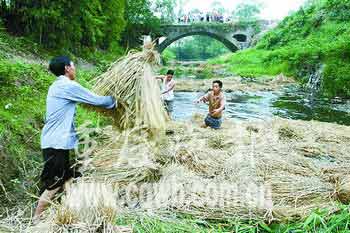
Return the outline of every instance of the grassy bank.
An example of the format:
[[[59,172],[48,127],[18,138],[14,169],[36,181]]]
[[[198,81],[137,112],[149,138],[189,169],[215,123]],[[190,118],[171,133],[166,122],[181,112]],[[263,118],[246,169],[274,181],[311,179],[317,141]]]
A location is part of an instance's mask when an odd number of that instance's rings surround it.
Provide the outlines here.
[[[233,73],[244,76],[276,75],[283,72],[286,75],[295,77],[303,83],[307,82],[310,75],[323,66],[323,76],[322,91],[324,95],[350,97],[350,48],[349,44],[350,38],[350,2],[345,0],[324,0],[305,7],[294,14],[286,18],[280,23],[278,27],[266,34],[259,42],[255,48],[250,49],[226,56],[214,59],[209,62],[212,64],[223,64]]]

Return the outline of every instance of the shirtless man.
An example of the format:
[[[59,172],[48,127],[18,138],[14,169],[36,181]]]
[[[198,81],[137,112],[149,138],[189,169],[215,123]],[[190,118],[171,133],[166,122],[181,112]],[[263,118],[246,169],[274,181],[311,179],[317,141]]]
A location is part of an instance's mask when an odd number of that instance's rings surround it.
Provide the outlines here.
[[[209,112],[206,118],[205,118],[203,127],[205,128],[209,126],[209,127],[214,129],[218,129],[221,127],[222,121],[222,115],[225,108],[225,99],[224,94],[222,91],[223,83],[219,80],[215,80],[217,81],[213,81],[212,87],[212,91],[208,92],[208,93],[197,100],[196,103],[204,102],[208,102],[209,104]]]

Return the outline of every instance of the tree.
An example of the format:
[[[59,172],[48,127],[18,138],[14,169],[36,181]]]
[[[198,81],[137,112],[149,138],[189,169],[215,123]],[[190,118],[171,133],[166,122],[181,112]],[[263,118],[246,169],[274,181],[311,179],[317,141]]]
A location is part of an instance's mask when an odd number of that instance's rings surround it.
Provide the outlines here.
[[[211,5],[211,9],[217,12],[222,15],[225,14],[226,10],[225,8],[220,1],[214,1]]]
[[[158,34],[160,27],[160,19],[157,18],[151,10],[151,2],[148,0],[126,0],[125,17],[127,23],[125,30],[122,35],[122,42],[125,47],[130,48],[138,47],[141,43],[142,35],[149,35],[154,36]]]
[[[175,11],[177,4],[177,0],[154,0],[152,6],[152,10],[157,16],[158,14],[162,23],[173,23],[176,19],[176,15]]]
[[[243,3],[239,4],[234,12],[234,17],[240,20],[241,21],[250,21],[257,20],[259,15],[261,11],[261,5],[253,2],[251,3]]]
[[[125,25],[123,17],[124,13],[124,0],[83,0],[79,1],[59,0],[54,1],[40,0],[7,0],[5,1],[0,1],[0,17],[4,20],[7,30],[12,33],[18,35],[28,36],[48,48],[63,49],[67,49],[73,52],[79,52],[83,47],[96,48],[109,48],[114,41],[118,41]]]
[[[102,29],[105,36],[104,35],[103,42],[103,48],[109,48],[111,49],[116,48],[121,38],[123,30],[124,31],[126,24],[124,17],[125,1],[111,0],[104,0],[102,4],[103,14],[106,17],[104,26]],[[115,10],[118,9],[120,10]]]
[[[177,17],[182,17],[184,14],[185,13],[184,8],[184,4],[185,0],[178,0],[177,8],[178,7],[176,14],[177,14]]]

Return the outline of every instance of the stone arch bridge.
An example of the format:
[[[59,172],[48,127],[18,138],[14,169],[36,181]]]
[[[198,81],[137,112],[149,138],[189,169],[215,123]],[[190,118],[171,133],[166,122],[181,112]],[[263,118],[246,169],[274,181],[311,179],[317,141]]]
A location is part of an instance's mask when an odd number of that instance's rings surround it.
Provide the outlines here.
[[[157,35],[157,48],[160,53],[162,52],[170,45],[174,42],[182,38],[195,35],[202,35],[211,37],[223,43],[227,48],[233,52],[244,49],[249,48],[259,32],[263,32],[268,30],[276,25],[276,21],[260,21],[249,24],[247,22],[245,26],[240,26],[239,23],[234,24],[234,23],[227,24],[223,23],[201,23],[185,25],[163,25],[161,28],[161,33]],[[255,29],[259,26],[260,30]]]

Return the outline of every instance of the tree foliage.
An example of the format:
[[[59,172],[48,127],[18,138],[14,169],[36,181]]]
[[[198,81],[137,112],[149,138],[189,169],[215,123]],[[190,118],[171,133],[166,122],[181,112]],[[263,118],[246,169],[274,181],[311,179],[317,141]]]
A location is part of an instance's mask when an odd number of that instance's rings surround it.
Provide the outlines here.
[[[0,2],[0,17],[4,20],[7,30],[13,34],[24,36],[29,36],[47,48],[63,49],[68,49],[74,52],[78,52],[82,47],[99,48],[111,48],[114,43],[119,40],[125,25],[124,14],[125,5],[124,0],[83,0],[79,1],[59,0],[54,1],[42,0],[6,0]]]
[[[249,3],[243,2],[245,3],[240,3],[235,10],[233,14],[233,16],[241,21],[250,21],[257,20],[259,15],[261,11],[261,5],[260,5],[256,3]]]
[[[230,51],[220,42],[214,39],[207,36],[201,36],[197,35],[197,36],[188,37],[178,41],[169,47],[166,51],[168,50],[175,54],[177,60],[205,60],[224,54]]]
[[[151,9],[151,2],[148,0],[126,0],[125,17],[127,24],[124,32],[122,38],[123,45],[128,48],[133,48],[138,46],[142,40],[142,35],[157,35],[160,27],[160,19],[155,16]]]
[[[214,1],[213,3],[212,1],[211,8],[211,9],[222,15],[227,11],[223,5],[220,1]]]
[[[169,23],[167,24],[174,23],[176,20],[176,14],[175,9],[177,5],[177,0],[154,0],[153,3],[152,7],[152,11],[159,17],[162,23]]]

